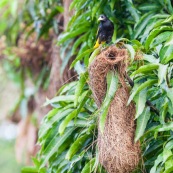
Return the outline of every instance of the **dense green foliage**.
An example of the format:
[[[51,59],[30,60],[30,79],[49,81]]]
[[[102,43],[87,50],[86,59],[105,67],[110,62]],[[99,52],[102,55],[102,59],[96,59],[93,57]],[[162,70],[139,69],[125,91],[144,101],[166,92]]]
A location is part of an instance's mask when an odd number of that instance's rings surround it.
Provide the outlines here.
[[[28,172],[32,169],[33,172],[68,173],[80,172],[85,173],[97,171],[104,172],[98,163],[96,142],[97,134],[97,115],[104,117],[101,123],[103,130],[106,112],[98,110],[92,98],[92,94],[87,84],[88,75],[86,71],[89,63],[89,57],[92,51],[91,60],[101,51],[98,49],[93,52],[93,46],[95,41],[98,24],[97,19],[100,14],[104,13],[113,21],[115,29],[113,39],[113,44],[120,44],[124,46],[128,49],[131,60],[127,73],[134,80],[134,86],[131,92],[128,102],[134,101],[136,105],[136,114],[134,118],[137,120],[137,127],[135,137],[135,141],[140,140],[143,156],[142,170],[137,172],[156,173],[168,173],[173,171],[173,136],[172,132],[173,124],[172,120],[173,110],[173,78],[172,74],[173,44],[173,29],[172,25],[173,17],[173,8],[170,0],[150,0],[147,2],[143,0],[104,0],[100,1],[80,0],[73,0],[70,7],[75,13],[69,22],[67,30],[60,35],[58,44],[61,46],[61,55],[64,60],[64,65],[74,54],[76,58],[71,65],[77,72],[79,76],[79,80],[75,82],[67,84],[60,89],[58,96],[46,102],[45,105],[51,104],[52,109],[45,117],[42,122],[39,132],[39,137],[38,141],[41,146],[41,150],[38,154],[37,158],[33,159],[36,168],[26,168],[22,172]],[[36,26],[36,30],[39,38],[45,34],[46,35],[49,27],[54,27],[54,10],[58,13],[62,12],[62,8],[58,5],[53,9],[53,1],[41,1],[34,4],[37,8],[44,9],[42,14],[38,9],[37,18],[33,18],[30,22],[37,25],[40,21],[43,25],[42,29],[38,31]],[[146,104],[146,100],[150,100],[159,113],[157,114],[150,109]],[[49,16],[45,14],[48,5],[52,11]],[[102,108],[108,107],[110,100],[103,102]],[[116,77],[112,76],[108,84],[115,81]],[[63,58],[65,51],[68,52]]]

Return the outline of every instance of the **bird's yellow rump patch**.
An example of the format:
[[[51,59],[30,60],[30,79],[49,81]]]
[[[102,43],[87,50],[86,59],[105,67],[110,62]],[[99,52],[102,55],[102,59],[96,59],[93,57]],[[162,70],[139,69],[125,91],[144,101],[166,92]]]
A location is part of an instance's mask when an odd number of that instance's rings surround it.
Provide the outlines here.
[[[99,47],[100,46],[99,41],[99,39],[97,39],[96,44],[94,46],[95,49]],[[102,42],[100,43],[103,44],[106,42],[104,41]]]

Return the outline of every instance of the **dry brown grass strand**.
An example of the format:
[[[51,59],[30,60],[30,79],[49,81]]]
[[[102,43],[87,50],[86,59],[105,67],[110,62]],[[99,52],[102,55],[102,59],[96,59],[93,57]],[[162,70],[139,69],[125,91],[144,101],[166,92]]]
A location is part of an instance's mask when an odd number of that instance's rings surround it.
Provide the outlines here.
[[[98,138],[99,160],[100,162],[105,168],[109,173],[129,173],[133,171],[137,166],[139,162],[140,158],[140,148],[139,143],[134,144],[135,124],[134,119],[135,111],[135,107],[133,103],[128,106],[126,106],[129,95],[129,91],[124,79],[124,74],[125,74],[129,59],[128,54],[126,49],[120,49],[114,46],[112,46],[107,49],[103,51],[94,59],[89,68],[89,84],[93,94],[96,104],[100,107],[102,103],[106,93],[106,78],[108,71],[112,70],[116,70],[118,73],[120,86],[117,91],[113,100],[110,105],[105,125],[104,134],[102,134],[98,129]]]

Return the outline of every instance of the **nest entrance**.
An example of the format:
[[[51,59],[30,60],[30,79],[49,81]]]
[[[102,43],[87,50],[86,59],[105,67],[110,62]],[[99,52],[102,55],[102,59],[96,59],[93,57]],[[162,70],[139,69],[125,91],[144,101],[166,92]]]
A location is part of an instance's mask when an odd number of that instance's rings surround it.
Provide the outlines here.
[[[109,173],[129,173],[133,171],[137,166],[139,162],[140,158],[140,148],[139,143],[134,143],[135,125],[134,119],[135,111],[135,107],[133,103],[128,106],[126,106],[129,95],[129,91],[126,83],[125,82],[124,77],[128,63],[128,54],[126,49],[119,49],[115,46],[110,47],[104,51],[94,59],[89,68],[89,74],[90,78],[89,83],[91,89],[93,93],[94,98],[98,107],[100,107],[105,97],[106,91],[106,78],[108,71],[112,70],[116,70],[118,73],[118,75],[120,86],[116,92],[115,96],[110,105],[105,125],[104,133],[102,134],[98,129],[98,138],[99,160],[100,162],[105,168]]]

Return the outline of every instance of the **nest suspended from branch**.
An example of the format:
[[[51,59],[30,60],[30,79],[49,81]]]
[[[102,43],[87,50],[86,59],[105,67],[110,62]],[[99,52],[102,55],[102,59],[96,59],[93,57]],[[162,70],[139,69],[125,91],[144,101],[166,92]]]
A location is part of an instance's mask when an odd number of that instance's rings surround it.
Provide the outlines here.
[[[106,93],[106,78],[108,71],[112,70],[116,70],[118,73],[119,83],[121,84],[116,93],[110,105],[107,117],[103,135],[98,129],[98,138],[99,160],[100,162],[109,173],[129,173],[133,171],[138,165],[140,158],[140,147],[139,143],[134,143],[135,125],[134,119],[135,111],[135,107],[133,103],[126,107],[129,96],[129,92],[128,87],[125,81],[124,76],[126,72],[126,68],[128,64],[128,54],[126,49],[120,49],[114,46],[110,46],[107,50],[103,51],[94,59],[89,68],[89,78],[90,76],[89,84],[94,96],[94,98],[99,108],[104,100]]]
[[[52,36],[50,35],[51,36],[47,39],[40,38],[38,42],[36,42],[36,37],[37,37],[35,33],[32,33],[26,40],[25,34],[21,34],[18,41],[18,47],[15,47],[13,50],[15,54],[19,57],[21,61],[21,65],[24,67],[28,67],[33,73],[37,73],[36,74],[40,72],[44,65],[51,65],[51,61],[52,45]]]

